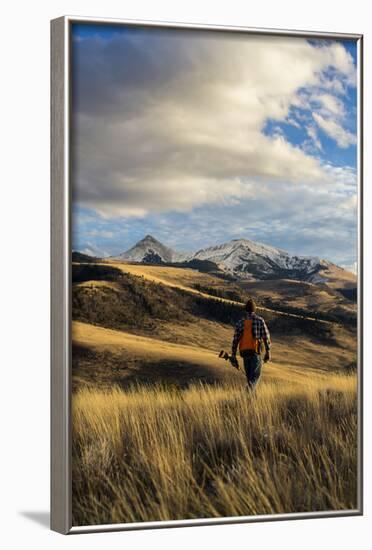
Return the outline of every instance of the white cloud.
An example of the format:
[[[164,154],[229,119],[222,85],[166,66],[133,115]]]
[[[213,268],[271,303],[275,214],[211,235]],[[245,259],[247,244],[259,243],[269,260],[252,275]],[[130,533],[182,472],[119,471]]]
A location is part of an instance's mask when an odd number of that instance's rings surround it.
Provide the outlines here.
[[[178,250],[191,250],[224,242],[230,239],[244,237],[270,244],[297,254],[308,254],[326,258],[338,264],[350,265],[356,257],[356,172],[351,168],[334,166],[325,163],[322,168],[331,184],[314,186],[310,183],[274,182],[261,182],[260,185],[251,186],[252,193],[237,200],[229,196],[213,203],[203,205],[188,212],[175,214],[169,213],[155,213],[143,219],[137,218],[114,220],[109,218],[103,219],[98,216],[88,224],[78,216],[74,219],[79,226],[75,226],[75,239],[79,249],[90,246],[91,227],[98,227],[113,234],[113,238],[108,241],[97,235],[95,241],[97,248],[103,248],[113,255],[118,254],[132,245],[149,232],[166,244]]]
[[[352,145],[356,144],[357,140],[355,135],[346,130],[339,124],[336,121],[329,118],[325,118],[321,115],[317,113],[313,113],[313,117],[316,122],[321,129],[330,137],[335,140],[338,146],[342,148],[346,148]]]
[[[338,117],[343,118],[345,114],[344,104],[340,99],[335,96],[328,94],[321,94],[315,95],[312,99],[319,102],[322,106],[325,113],[329,115],[330,114],[336,115]]]
[[[102,229],[92,229],[86,234],[90,237],[97,237],[107,239],[111,239],[115,236],[113,232],[111,231],[106,230]]]
[[[357,198],[356,194],[353,194],[342,201],[340,202],[339,207],[346,210],[351,210],[356,213],[357,205]]]
[[[322,145],[319,139],[316,128],[314,126],[310,125],[306,127],[306,131],[309,137],[312,141],[317,149],[322,150]]]
[[[334,110],[338,100],[331,101],[331,84],[337,79],[344,86],[353,81],[355,71],[351,57],[341,44],[333,43],[314,45],[300,38],[211,34],[153,29],[117,37],[111,41],[85,40],[75,45],[75,61],[79,69],[74,72],[74,103],[73,164],[74,202],[93,209],[106,217],[130,216],[139,217],[152,212],[178,211],[185,212],[203,204],[233,204],[257,194],[257,186],[265,183],[320,184],[332,182],[327,171],[317,158],[292,145],[278,132],[271,136],[264,135],[263,129],[267,120],[289,121],[291,106],[305,105],[309,98],[303,95],[304,88],[317,90],[327,88],[327,94],[320,95],[323,108]],[[335,122],[314,113],[314,121],[342,147],[354,142],[352,135]],[[308,133],[319,150],[321,146],[314,126],[309,125]],[[332,79],[326,71],[331,68],[333,72]]]

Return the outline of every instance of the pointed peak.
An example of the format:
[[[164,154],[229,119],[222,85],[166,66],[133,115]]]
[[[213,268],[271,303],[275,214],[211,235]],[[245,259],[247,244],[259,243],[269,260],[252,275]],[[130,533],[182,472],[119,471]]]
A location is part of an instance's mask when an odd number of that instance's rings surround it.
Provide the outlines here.
[[[140,242],[148,242],[159,243],[159,242],[156,238],[149,234],[147,234],[144,238],[139,241]]]

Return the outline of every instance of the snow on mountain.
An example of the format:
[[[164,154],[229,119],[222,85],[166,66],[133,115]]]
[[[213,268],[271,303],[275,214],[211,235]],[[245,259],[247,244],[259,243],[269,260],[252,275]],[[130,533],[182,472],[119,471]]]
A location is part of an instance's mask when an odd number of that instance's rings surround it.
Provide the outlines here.
[[[115,257],[115,259],[135,262],[160,264],[164,263],[187,262],[193,260],[207,260],[216,264],[218,268],[240,279],[251,280],[262,279],[288,278],[316,283],[328,281],[322,272],[330,268],[334,264],[316,257],[292,255],[285,251],[271,246],[262,244],[245,239],[236,239],[223,244],[202,249],[195,253],[187,254],[180,253],[165,246],[150,235],[148,235],[127,251]]]
[[[150,235],[147,235],[130,249],[115,257],[115,259],[147,263],[171,263],[183,260],[183,255],[167,247]]]
[[[326,260],[322,260],[317,257],[311,257],[292,255],[283,250],[275,248],[271,246],[258,243],[245,239],[236,239],[226,243],[200,250],[194,254],[194,258],[199,259],[207,259],[216,263],[222,269],[240,278],[247,279],[265,279],[275,277],[282,277],[297,278],[301,280],[308,280],[312,283],[312,278],[319,278],[318,272],[322,269],[330,265]]]

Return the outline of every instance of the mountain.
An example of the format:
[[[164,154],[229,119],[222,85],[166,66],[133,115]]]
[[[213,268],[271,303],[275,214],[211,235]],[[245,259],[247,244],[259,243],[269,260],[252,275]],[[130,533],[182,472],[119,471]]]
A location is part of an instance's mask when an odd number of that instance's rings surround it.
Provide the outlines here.
[[[198,262],[210,262],[223,272],[241,280],[255,280],[290,279],[315,283],[322,283],[331,282],[333,287],[355,286],[356,280],[354,275],[328,261],[317,257],[293,255],[283,250],[246,239],[235,239],[222,244],[198,250],[196,253],[186,254],[180,253],[165,246],[151,235],[148,235],[127,251],[114,258],[114,259],[134,262],[159,264],[166,263],[181,263],[186,267],[191,267]]]
[[[151,235],[147,235],[128,250],[115,257],[115,259],[144,263],[151,263],[155,264],[168,263],[172,263],[183,260],[183,255],[165,246]]]
[[[194,254],[194,259],[207,259],[214,262],[226,271],[241,279],[261,279],[284,278],[304,280],[311,282],[323,282],[320,272],[330,267],[331,263],[316,257],[311,257],[292,255],[286,251],[245,239],[235,239],[226,243],[200,250]]]
[[[94,263],[101,259],[100,258],[86,254],[77,251],[73,251],[72,254],[72,262],[85,263]]]

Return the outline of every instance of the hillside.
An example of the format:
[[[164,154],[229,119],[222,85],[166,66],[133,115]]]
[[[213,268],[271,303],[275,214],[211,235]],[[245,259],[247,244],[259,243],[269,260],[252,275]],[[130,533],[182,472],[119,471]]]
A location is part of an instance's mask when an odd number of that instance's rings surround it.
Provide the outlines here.
[[[257,299],[261,304],[271,308],[277,307],[284,310],[296,312],[306,311],[312,314],[325,318],[343,321],[344,322],[356,322],[357,306],[356,301],[347,298],[338,290],[332,288],[326,284],[319,284],[283,279],[276,281],[260,281],[241,283],[240,286],[248,293]]]
[[[135,335],[124,331],[108,329],[81,322],[73,322],[72,333],[75,352],[74,387],[80,387],[86,385],[96,387],[98,382],[101,389],[117,384],[125,388],[133,383],[152,384],[161,382],[184,387],[198,381],[209,383],[234,382],[244,385],[245,379],[240,359],[240,371],[235,370],[227,363],[217,357],[218,348],[211,349],[189,344],[172,343],[163,339]],[[345,367],[346,352],[334,350],[333,362],[324,369],[324,360],[329,352],[326,346],[310,340],[297,338],[292,355],[288,358],[286,343],[277,344],[275,352],[275,361],[265,366],[265,380],[298,384],[304,384],[310,374],[327,379],[330,371],[337,371]],[[184,334],[192,333],[191,326],[183,325]],[[221,341],[225,334],[221,331]]]
[[[94,263],[74,262],[72,266],[72,415],[73,435],[72,462],[72,520],[74,525],[151,521],[200,517],[212,517],[355,509],[357,505],[356,327],[349,322],[326,320],[330,308],[352,303],[326,286],[283,280],[276,281],[232,282],[218,276],[183,267],[135,264],[111,260]],[[230,349],[234,325],[242,315],[242,304],[249,295],[255,295],[261,303],[273,306],[261,308],[272,335],[272,361],[263,366],[261,381],[255,393],[247,392],[241,357],[239,372],[217,356],[221,349]],[[289,301],[302,314],[283,311]]]
[[[180,269],[175,267],[151,266],[139,264],[128,264],[116,262],[107,264],[119,269],[125,273],[130,273],[165,285],[210,297],[210,296],[238,303],[243,303],[249,295],[258,299],[263,310],[270,309],[306,316],[317,316],[321,319],[335,321],[339,320],[343,322],[348,321],[355,324],[357,307],[355,303],[327,285],[323,285],[282,279],[276,280],[248,282],[240,281],[230,282],[214,275],[187,268]]]
[[[220,381],[240,375],[217,357],[219,349],[230,348],[234,325],[242,315],[242,305],[238,302],[218,297],[198,290],[195,286],[221,292],[229,286],[225,281],[207,274],[175,267],[129,265],[122,263],[73,264],[73,319],[80,322],[74,325],[73,337],[74,351],[74,388],[83,383],[94,384],[94,381],[107,384],[118,383],[125,386],[134,381],[150,382],[165,381],[182,385],[191,383],[196,380]],[[324,322],[267,310],[263,312],[271,330],[275,352],[273,364],[265,370],[267,376],[282,379],[302,373],[344,370],[355,362],[355,328],[338,323]],[[236,291],[244,298],[244,291],[238,287]]]

